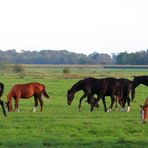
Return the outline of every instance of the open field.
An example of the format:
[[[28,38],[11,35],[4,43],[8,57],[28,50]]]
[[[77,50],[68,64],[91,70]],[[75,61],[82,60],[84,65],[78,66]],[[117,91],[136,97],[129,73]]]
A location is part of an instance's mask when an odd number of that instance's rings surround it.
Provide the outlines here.
[[[9,67],[0,73],[0,81],[5,84],[5,90],[2,97],[5,101],[8,93],[8,92],[13,85],[17,83],[24,83],[36,81],[40,82],[46,85],[47,92],[50,96],[49,100],[44,99],[44,110],[41,114],[39,105],[36,113],[32,113],[34,102],[33,98],[26,100],[20,99],[20,112],[18,113],[14,112],[8,113],[6,118],[2,114],[2,110],[0,113],[0,147],[40,147],[68,147],[66,148],[73,147],[99,147],[103,148],[114,147],[132,147],[136,148],[143,147],[147,147],[148,143],[148,124],[142,124],[140,121],[140,109],[139,104],[144,104],[145,99],[148,95],[148,87],[141,85],[137,87],[135,100],[131,104],[131,112],[122,112],[113,110],[112,112],[108,113],[104,112],[102,101],[100,101],[100,108],[95,108],[94,112],[89,112],[90,105],[89,107],[87,103],[82,102],[82,112],[78,112],[77,108],[79,99],[82,94],[81,91],[77,93],[71,106],[68,106],[66,100],[66,92],[72,85],[82,78],[93,76],[97,78],[107,77],[111,76],[119,78],[122,77],[127,78],[132,80],[132,75],[148,75],[148,69],[105,69],[97,65],[93,66],[70,66],[72,65],[67,66],[70,70],[70,74],[63,74],[62,70],[66,67],[58,65],[50,66],[45,66],[31,65],[31,67],[24,65],[25,70],[25,74],[22,78],[21,74],[15,73]],[[110,106],[110,98],[106,96],[107,105]]]

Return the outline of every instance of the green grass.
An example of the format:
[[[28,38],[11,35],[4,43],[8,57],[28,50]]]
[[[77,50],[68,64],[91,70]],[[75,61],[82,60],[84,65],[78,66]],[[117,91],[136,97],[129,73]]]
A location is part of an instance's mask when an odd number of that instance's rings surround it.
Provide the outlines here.
[[[93,148],[99,147],[103,148],[118,147],[116,148],[125,147],[132,147],[136,148],[143,147],[147,147],[148,143],[148,124],[142,124],[140,120],[140,109],[139,104],[144,104],[145,99],[148,95],[147,94],[147,86],[140,85],[136,90],[136,96],[135,100],[131,104],[131,112],[128,113],[126,112],[115,111],[115,109],[109,113],[104,112],[102,101],[100,103],[100,108],[95,108],[94,112],[89,112],[90,106],[86,103],[82,101],[82,112],[78,112],[78,102],[82,92],[78,92],[75,97],[71,106],[68,106],[66,100],[66,93],[69,88],[76,82],[81,78],[71,77],[73,78],[66,77],[61,73],[61,69],[56,69],[60,73],[57,78],[57,73],[50,78],[50,73],[46,73],[47,75],[46,77],[42,77],[42,69],[39,74],[41,78],[31,75],[27,75],[24,79],[20,79],[17,75],[11,75],[5,74],[4,76],[0,76],[1,81],[5,83],[5,89],[4,94],[2,98],[5,100],[10,89],[15,83],[25,83],[29,82],[36,81],[46,84],[47,91],[51,98],[47,101],[44,97],[44,110],[41,114],[39,105],[36,113],[32,113],[34,102],[33,98],[26,100],[20,99],[20,113],[12,112],[7,114],[7,118],[3,116],[2,111],[0,113],[0,147],[19,147],[24,148],[29,147],[60,147],[58,148],[65,147],[70,148],[81,147],[89,147]],[[126,71],[110,70],[102,70],[101,73],[101,77],[105,76],[124,77],[132,79],[131,73],[138,75],[147,74],[148,71],[134,71],[130,70]],[[100,71],[95,70],[98,72],[94,74],[92,69],[88,67],[87,73],[86,74],[80,71],[76,73],[82,76],[80,77],[85,77],[89,75],[100,77]],[[110,99],[108,96],[106,99],[108,107],[110,104]],[[45,73],[46,69],[43,70]]]

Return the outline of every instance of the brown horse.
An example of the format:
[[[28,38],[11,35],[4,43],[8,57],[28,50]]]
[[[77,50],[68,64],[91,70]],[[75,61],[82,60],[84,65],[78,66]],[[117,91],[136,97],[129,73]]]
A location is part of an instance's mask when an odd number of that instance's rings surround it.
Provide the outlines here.
[[[44,110],[43,109],[43,105],[42,94],[47,98],[49,98],[49,96],[46,91],[44,85],[37,82],[31,82],[33,83],[22,84],[18,84],[14,85],[8,94],[7,99],[7,108],[10,113],[12,110],[12,98],[14,98],[15,102],[15,111],[18,111],[19,101],[20,98],[28,99],[29,98],[33,96],[34,96],[34,100],[35,104],[33,111],[34,113],[36,110],[37,105],[38,107],[38,100],[40,103],[41,109],[40,111]]]
[[[141,109],[141,119],[143,123],[147,123],[145,122],[148,121],[148,97],[147,97],[144,105],[142,105],[144,106],[140,105]]]

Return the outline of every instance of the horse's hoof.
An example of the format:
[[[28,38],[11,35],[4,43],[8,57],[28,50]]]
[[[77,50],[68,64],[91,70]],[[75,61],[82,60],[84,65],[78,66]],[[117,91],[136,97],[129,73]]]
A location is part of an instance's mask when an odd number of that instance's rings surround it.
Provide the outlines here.
[[[111,112],[112,110],[113,109],[108,109],[107,112]]]
[[[130,112],[130,107],[128,105],[127,112]]]
[[[122,108],[121,111],[122,112],[126,112],[126,109]]]

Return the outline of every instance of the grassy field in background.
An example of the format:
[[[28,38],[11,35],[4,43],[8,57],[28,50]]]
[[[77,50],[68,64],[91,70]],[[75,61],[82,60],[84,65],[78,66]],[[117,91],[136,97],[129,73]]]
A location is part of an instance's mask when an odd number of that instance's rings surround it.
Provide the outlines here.
[[[67,66],[65,67],[70,69],[70,74],[63,74],[63,70],[65,66],[55,65],[54,66],[42,65],[30,65],[32,66],[25,65],[25,75],[22,79],[21,75],[10,70],[0,73],[0,81],[5,84],[5,90],[2,99],[6,100],[7,95],[12,86],[17,83],[24,83],[36,81],[45,84],[47,91],[50,96],[50,100],[43,99],[44,103],[43,113],[40,112],[40,106],[38,106],[37,112],[33,114],[32,110],[34,105],[34,99],[32,98],[26,100],[20,99],[20,113],[12,112],[7,114],[7,118],[3,116],[2,111],[0,113],[0,147],[40,147],[68,147],[86,147],[102,147],[100,148],[107,147],[132,147],[136,148],[143,147],[147,147],[148,143],[148,124],[142,124],[140,120],[140,109],[139,104],[144,104],[145,99],[148,95],[146,86],[141,85],[137,87],[135,100],[131,104],[131,112],[122,112],[113,110],[112,112],[106,113],[103,108],[102,101],[100,101],[100,108],[95,108],[94,112],[89,112],[90,106],[86,103],[82,101],[82,112],[78,112],[78,101],[82,94],[81,91],[77,93],[71,106],[68,106],[66,100],[66,93],[69,88],[80,79],[91,76],[98,78],[113,76],[119,78],[123,77],[132,80],[132,75],[148,75],[148,70],[144,69],[104,69],[99,66],[84,66],[80,65],[76,66]],[[107,106],[110,106],[110,98],[106,96]]]

